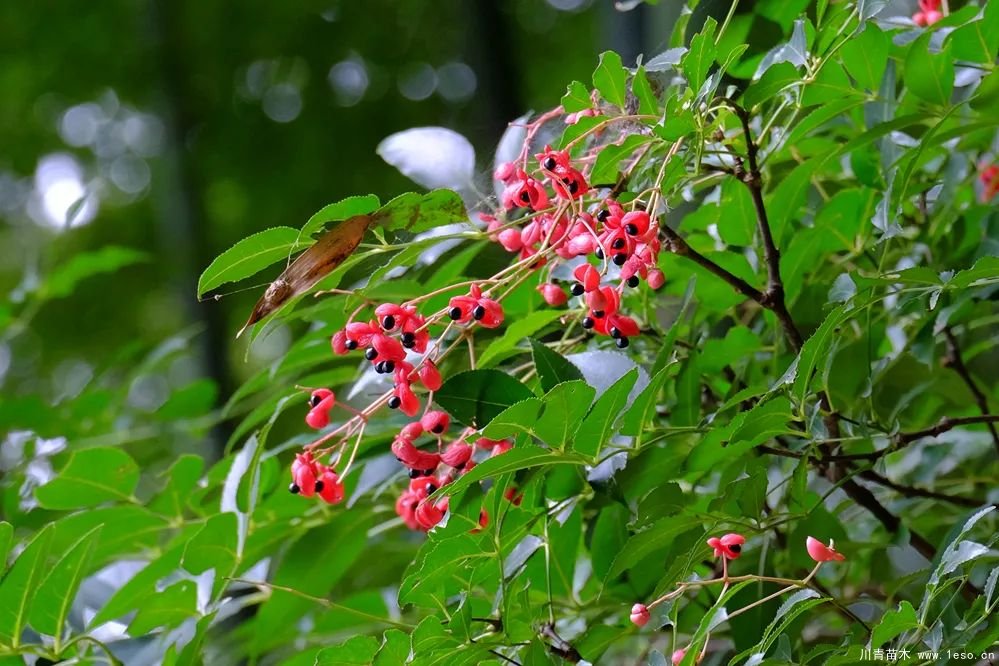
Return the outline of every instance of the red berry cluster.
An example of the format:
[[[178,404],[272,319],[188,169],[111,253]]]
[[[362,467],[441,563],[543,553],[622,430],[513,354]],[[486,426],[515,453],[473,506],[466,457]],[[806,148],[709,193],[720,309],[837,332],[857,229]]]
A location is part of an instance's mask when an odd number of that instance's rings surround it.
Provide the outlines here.
[[[489,230],[497,242],[510,252],[518,252],[522,260],[530,259],[546,248],[555,255],[550,266],[551,271],[559,262],[594,256],[599,264],[582,263],[575,267],[572,295],[583,297],[586,310],[582,323],[584,328],[615,338],[619,347],[627,347],[629,337],[639,334],[640,328],[634,320],[618,312],[624,287],[637,287],[643,279],[655,290],[665,283],[665,276],[657,266],[660,249],[659,227],[644,209],[627,210],[615,199],[607,199],[585,211],[578,200],[591,190],[583,173],[572,166],[568,151],[556,151],[547,145],[544,151],[536,155],[539,165],[536,177],[510,163],[503,164],[495,171],[495,177],[506,185],[501,201],[505,209],[526,208],[536,213],[522,226],[511,226],[494,217],[486,216]],[[569,299],[560,285],[547,281],[537,288],[548,305],[557,306],[565,304]],[[559,205],[554,212],[544,212],[551,205],[546,185],[550,186]],[[617,266],[615,286],[601,284],[615,273],[610,264]],[[530,267],[539,268],[549,261],[540,256]]]
[[[924,27],[934,24],[943,19],[944,15],[941,11],[941,0],[918,0],[920,10],[914,14],[912,18],[914,23],[919,26]]]
[[[427,531],[438,524],[444,517],[448,509],[448,498],[432,500],[428,497],[439,488],[446,486],[459,476],[468,472],[476,465],[473,446],[464,439],[472,433],[469,429],[462,431],[458,438],[445,445],[444,437],[450,425],[450,419],[446,413],[439,411],[429,411],[419,420],[408,424],[402,428],[391,445],[392,452],[401,463],[408,468],[411,481],[396,502],[396,512],[410,529]],[[475,443],[476,448],[489,450],[493,456],[503,453],[513,445],[507,440],[495,441],[480,437]],[[417,447],[417,440],[425,435],[429,435],[436,440],[436,450],[425,450]],[[484,510],[480,514],[479,526],[484,528],[488,523],[488,516]]]
[[[982,194],[982,199],[985,203],[991,201],[999,192],[999,165],[992,165],[983,168],[978,178],[984,187]]]
[[[443,380],[432,359],[426,358],[417,367],[406,361],[408,349],[418,353],[425,353],[430,341],[427,321],[414,306],[402,306],[394,304],[381,304],[375,310],[376,320],[369,323],[361,322],[352,322],[332,336],[331,343],[334,353],[341,355],[363,348],[364,357],[373,364],[375,371],[380,374],[394,374],[394,394],[387,403],[390,408],[397,408],[408,416],[415,416],[420,408],[420,403],[412,388],[413,381],[417,381],[430,391],[438,390]]]
[[[314,460],[311,452],[297,454],[291,470],[293,480],[289,489],[293,494],[300,494],[306,497],[317,495],[329,504],[337,504],[343,500],[345,493],[343,484],[334,470]]]

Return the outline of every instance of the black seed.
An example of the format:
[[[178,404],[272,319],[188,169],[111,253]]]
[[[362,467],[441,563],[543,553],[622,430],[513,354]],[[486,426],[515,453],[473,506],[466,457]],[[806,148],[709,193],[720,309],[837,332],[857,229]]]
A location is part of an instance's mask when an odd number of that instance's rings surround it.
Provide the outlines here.
[[[386,315],[382,321],[382,325],[385,330],[392,330],[395,325],[395,321],[394,316],[390,315]]]
[[[579,183],[575,180],[571,180],[568,185],[568,191],[572,194],[576,194],[579,189]]]
[[[617,250],[621,249],[625,247],[625,242],[624,238],[618,238],[613,241],[611,248]]]
[[[374,365],[374,369],[376,373],[381,374],[385,373],[384,372],[384,361],[380,361]]]
[[[596,219],[601,222],[605,222],[608,218],[610,214],[609,210],[605,209],[601,209],[596,215]]]
[[[426,476],[431,476],[434,472],[436,470],[432,469],[428,469],[423,471],[423,475]]]
[[[428,495],[431,494],[437,490],[438,488],[435,484],[431,483],[427,484],[426,488]]]
[[[592,318],[588,317],[584,317],[581,324],[584,329],[589,329],[594,328],[595,322]]]
[[[324,488],[324,482],[320,480],[317,480],[315,486],[315,492],[320,493]]]
[[[599,319],[604,317],[605,316],[605,312],[601,310],[598,310],[593,312],[594,317]]]
[[[486,312],[484,306],[479,305],[474,308],[472,313],[474,320],[481,320],[485,316]]]
[[[315,408],[321,402],[321,398],[316,395],[312,395],[309,399],[308,403],[310,407]]]
[[[613,257],[613,263],[618,266],[622,266],[627,260],[627,256],[624,254],[618,254]]]
[[[404,347],[408,348],[412,348],[415,344],[416,341],[415,334],[411,332],[404,332],[401,337],[401,341]]]
[[[346,349],[350,350],[354,350],[358,347],[358,343],[354,340],[347,340],[345,344]]]
[[[387,406],[391,409],[397,409],[401,403],[401,399],[397,396],[393,396],[388,400]]]
[[[457,320],[462,317],[462,313],[461,308],[457,307],[452,307],[448,313],[449,317],[453,320]]]
[[[437,424],[431,431],[435,434],[440,434],[444,432],[444,428],[442,424]]]
[[[634,288],[638,286],[640,282],[640,278],[636,275],[632,275],[632,276],[628,278],[627,282],[626,282],[628,286]]]
[[[378,356],[378,352],[372,347],[370,347],[365,350],[365,358],[370,361],[374,360]]]
[[[602,249],[598,247],[595,251],[595,255],[598,259],[602,259],[604,258],[604,254]]]
[[[618,348],[625,349],[629,344],[629,340],[625,337],[621,337],[616,340],[616,344]]]
[[[392,373],[395,368],[394,362],[390,360],[382,362],[384,367],[383,371],[385,374]]]
[[[580,283],[574,283],[570,289],[571,293],[575,296],[580,296],[584,294],[585,290],[584,286]]]
[[[635,225],[630,223],[625,226],[625,231],[630,235],[636,235],[638,232],[638,227]]]
[[[611,337],[617,339],[622,337],[621,334],[620,330],[616,327],[611,327],[610,332]]]
[[[740,553],[741,551],[741,545],[737,544],[732,544],[729,548],[732,552],[736,553]]]
[[[527,203],[530,201],[530,197],[528,192],[524,190],[520,196],[521,201],[525,203]]]
[[[294,482],[290,484],[289,488],[289,492],[293,494],[298,494],[300,491],[300,487]]]
[[[413,469],[409,470],[408,474],[410,478],[417,478],[422,475],[422,471]]]
[[[543,162],[543,166],[546,170],[553,171],[557,165],[556,161],[553,157],[549,156],[550,157],[545,158]]]

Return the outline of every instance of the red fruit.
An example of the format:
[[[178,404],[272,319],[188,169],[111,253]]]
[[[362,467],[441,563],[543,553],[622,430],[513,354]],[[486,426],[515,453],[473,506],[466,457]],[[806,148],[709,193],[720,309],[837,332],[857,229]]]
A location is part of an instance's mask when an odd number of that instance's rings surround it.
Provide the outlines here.
[[[497,237],[498,242],[509,252],[516,252],[521,250],[524,244],[522,238],[521,231],[513,228],[508,228],[499,233]]]
[[[421,500],[427,497],[441,487],[448,483],[438,481],[438,479],[432,476],[422,476],[414,478],[410,481],[409,490],[414,493]]]
[[[480,532],[484,529],[489,525],[489,516],[485,509],[481,509],[478,523],[479,527],[471,529],[469,533],[475,534]]]
[[[420,524],[416,521],[415,512],[421,498],[411,491],[407,490],[401,494],[396,503],[395,508],[397,514],[405,523],[409,529],[414,530],[420,529]]]
[[[411,442],[418,438],[424,431],[422,424],[418,421],[407,424],[407,425],[402,428],[398,436],[400,438],[405,439]]]
[[[306,415],[305,420],[308,426],[314,429],[319,430],[325,427],[329,424],[329,410],[317,407],[310,410]]]
[[[377,329],[370,324],[363,322],[354,322],[347,325],[345,329],[347,339],[355,343],[357,348],[367,347],[370,343],[371,337],[374,333],[377,333]]]
[[[494,457],[503,453],[509,450],[513,447],[513,443],[508,440],[503,440],[492,448],[491,452],[490,457]]]
[[[496,328],[502,324],[504,317],[502,306],[497,301],[486,298],[480,298],[476,307],[473,311],[473,318],[479,321],[482,326],[486,328]]]
[[[556,193],[561,199],[577,199],[583,197],[589,190],[589,186],[583,174],[571,167],[559,168],[551,178],[551,182]]]
[[[428,412],[421,418],[420,422],[425,430],[434,434],[440,435],[446,431],[450,424],[450,418],[446,412],[433,410]]]
[[[392,337],[380,333],[372,336],[370,342],[377,354],[372,360],[384,361],[388,360],[397,363],[403,361],[406,356],[406,352],[400,341]]]
[[[415,514],[416,520],[423,529],[427,530],[431,529],[442,521],[447,510],[447,499],[438,502],[434,502],[428,499],[424,499],[418,504]]]
[[[650,621],[650,614],[648,608],[643,604],[634,604],[631,610],[630,619],[632,623],[639,627],[645,626]]]
[[[337,474],[331,469],[324,466],[320,466],[320,473],[319,481],[321,485],[318,491],[319,496],[326,502],[330,504],[337,504],[344,500],[345,493],[345,489]]]
[[[438,369],[432,360],[426,359],[423,363],[418,372],[418,376],[420,381],[428,390],[433,391],[439,390],[442,384],[442,378]]]
[[[420,403],[418,398],[413,392],[409,383],[398,382],[395,387],[393,396],[389,400],[387,405],[391,408],[397,408],[403,413],[411,417],[416,415],[420,408]]]
[[[486,450],[491,450],[496,446],[502,444],[506,442],[506,440],[494,440],[483,437],[479,437],[475,442],[475,445],[479,448]]]
[[[551,283],[545,283],[537,288],[541,294],[546,303],[554,307],[563,305],[567,302],[568,297],[564,290],[558,285]]]
[[[664,284],[666,279],[664,273],[660,269],[656,268],[648,271],[647,282],[651,289],[656,290],[660,289]]]
[[[349,350],[346,345],[348,340],[346,332],[341,330],[336,332],[331,338],[331,346],[334,353],[338,355],[345,355]]]
[[[556,172],[560,169],[571,168],[571,159],[568,151],[554,151],[550,145],[546,145],[543,152],[534,155],[543,170],[552,173]]]
[[[512,162],[503,162],[496,166],[493,175],[495,179],[505,183],[507,183],[516,177],[516,165]]]
[[[645,211],[633,211],[624,215],[621,221],[622,229],[630,236],[642,236],[647,232],[651,223],[649,214]]]
[[[506,489],[504,493],[504,498],[511,502],[515,506],[520,506],[522,502],[523,498],[523,493],[517,494],[517,488],[511,486]]]
[[[434,470],[440,464],[440,455],[435,453],[420,450],[415,447],[409,439],[396,438],[391,445],[391,450],[398,460],[409,469],[425,472]]]
[[[718,558],[722,556],[730,560],[738,559],[742,552],[742,546],[746,540],[742,535],[731,533],[725,535],[721,538],[713,537],[707,540],[707,545],[714,549],[714,556]]]
[[[577,281],[582,284],[585,292],[592,292],[598,288],[600,284],[600,273],[594,266],[588,263],[583,263],[574,270],[574,276]]]
[[[293,481],[290,487],[290,491],[295,494],[300,494],[306,497],[310,497],[314,495],[316,491],[316,484],[318,473],[318,466],[309,451],[304,453],[297,454],[291,468],[291,472]]]
[[[472,447],[466,443],[458,441],[449,445],[441,455],[441,461],[445,464],[456,469],[463,469],[472,457]]]
[[[806,540],[806,549],[810,557],[817,562],[842,561],[846,559],[844,555],[836,551],[832,541],[827,545],[810,536]]]

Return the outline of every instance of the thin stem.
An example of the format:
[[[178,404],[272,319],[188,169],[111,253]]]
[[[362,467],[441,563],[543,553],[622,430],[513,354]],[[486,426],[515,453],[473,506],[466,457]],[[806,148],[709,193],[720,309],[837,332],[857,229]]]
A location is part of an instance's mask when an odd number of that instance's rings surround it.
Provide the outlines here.
[[[972,394],[979,409],[983,415],[988,415],[990,411],[987,398],[985,394],[975,381],[965,363],[956,337],[951,327],[947,326],[943,329],[947,343],[948,355],[945,361],[962,379]],[[999,434],[994,424],[990,422],[987,426],[998,454],[999,452]]]

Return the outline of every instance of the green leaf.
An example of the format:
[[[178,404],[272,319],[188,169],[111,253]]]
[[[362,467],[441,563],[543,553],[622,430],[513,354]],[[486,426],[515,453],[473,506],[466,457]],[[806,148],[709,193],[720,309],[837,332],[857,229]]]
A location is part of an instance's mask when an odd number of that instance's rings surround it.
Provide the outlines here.
[[[335,221],[342,221],[358,215],[370,214],[377,210],[380,205],[379,199],[375,194],[359,196],[352,196],[326,206],[312,216],[302,228],[300,234],[303,240],[307,241],[319,231],[323,230],[327,223]]]
[[[546,465],[565,464],[584,465],[587,461],[571,454],[553,451],[530,445],[523,446],[519,445],[499,455],[487,459],[443,488],[436,491],[435,496],[447,495],[452,496],[456,495],[473,483],[485,479],[520,470]]]
[[[454,223],[468,221],[468,213],[460,196],[455,191],[444,189],[437,189],[424,194],[410,192],[399,196],[389,201],[376,212],[375,218],[385,230],[391,231],[404,230],[415,233]]]
[[[541,411],[543,404],[540,399],[532,397],[512,405],[496,416],[482,431],[482,436],[491,439],[498,440],[507,438],[521,432],[528,432],[534,425]]]
[[[862,88],[873,91],[878,91],[887,65],[890,43],[888,36],[873,22],[867,22],[865,30],[855,37],[844,42],[840,52],[847,71]]]
[[[590,92],[582,82],[573,80],[567,87],[567,89],[561,100],[561,105],[566,113],[575,113],[587,109],[591,107]]]
[[[594,524],[590,550],[594,574],[601,580],[605,580],[613,564],[615,558],[624,546],[628,538],[628,532],[626,526],[630,518],[628,510],[620,504],[615,503],[605,507],[601,510]]]
[[[134,460],[120,448],[92,448],[75,451],[66,465],[52,481],[36,489],[35,496],[43,508],[64,510],[90,507],[111,501],[133,501],[132,495],[139,480],[139,470]]]
[[[751,245],[756,223],[756,214],[752,199],[748,189],[742,183],[735,179],[728,179],[722,184],[721,203],[721,213],[718,219],[718,233],[728,245],[745,246]]]
[[[214,611],[200,618],[196,624],[194,636],[183,649],[177,660],[175,666],[199,666],[206,662],[203,658],[202,651],[208,629],[214,621],[217,611]]]
[[[133,635],[147,634],[153,630],[162,627],[175,627],[185,620],[197,614],[197,591],[195,583],[191,581],[185,580],[176,583],[143,601],[135,617],[128,627],[129,632]]]
[[[638,378],[638,368],[632,368],[611,385],[599,398],[583,421],[576,433],[573,449],[580,454],[597,460],[601,449],[610,439],[615,430],[615,424],[623,409],[627,406],[629,394]]]
[[[689,52],[682,59],[682,69],[691,89],[696,92],[700,90],[707,76],[709,70],[717,56],[717,49],[714,38],[714,34],[718,23],[710,16],[705,22],[701,31],[691,39]]]
[[[504,357],[510,351],[516,348],[519,343],[529,336],[534,334],[549,325],[563,316],[564,312],[557,310],[539,310],[517,318],[507,327],[503,335],[492,342],[481,355],[478,362],[478,366],[484,368],[489,367]]]
[[[486,426],[494,418],[509,406],[533,396],[530,390],[523,384],[506,373],[492,369],[482,369],[463,372],[450,377],[435,395],[436,402],[448,412],[454,420],[464,425],[479,428]]]
[[[648,80],[645,69],[646,68],[639,66],[632,80],[632,91],[639,103],[639,113],[645,115],[656,115],[660,112],[659,105],[659,101],[656,97]]]
[[[672,363],[663,368],[650,379],[649,383],[639,394],[631,406],[625,413],[622,420],[621,433],[630,436],[641,436],[649,422],[658,402],[658,396],[665,384],[666,380],[673,371]]]
[[[312,241],[297,230],[290,227],[275,227],[251,235],[241,240],[217,257],[201,274],[198,284],[198,295],[201,296],[223,284],[238,281],[252,276],[279,261],[286,260],[294,253],[311,245]]]
[[[902,601],[897,609],[887,611],[873,631],[871,641],[871,648],[875,650],[906,631],[917,628],[919,624],[916,612],[910,602]]]
[[[86,533],[98,526],[103,525],[93,557],[95,567],[101,566],[114,559],[129,555],[139,555],[160,542],[161,535],[168,526],[167,520],[141,507],[132,505],[121,505],[91,509],[69,515],[55,521],[52,548],[54,552],[62,552],[68,549]]]
[[[159,514],[182,517],[191,493],[195,488],[204,470],[204,460],[199,456],[192,454],[183,454],[174,462],[166,473],[167,481],[165,486],[161,492],[149,502],[148,507]]]
[[[379,642],[372,636],[355,636],[337,645],[322,649],[316,654],[314,666],[363,665],[370,665],[379,649]]]
[[[955,77],[954,64],[949,45],[939,53],[934,54],[929,51],[929,43],[933,33],[928,31],[911,44],[905,62],[904,79],[906,87],[916,96],[929,103],[946,106],[950,101],[952,95]]]
[[[794,376],[792,394],[795,398],[799,407],[803,408],[809,389],[814,371],[826,354],[832,343],[838,328],[847,317],[846,306],[842,305],[834,309],[826,318],[814,334],[805,341],[797,358],[787,372],[793,372]]]
[[[86,573],[96,542],[96,538],[102,527],[99,526],[90,531],[68,550],[53,567],[34,594],[29,615],[29,623],[37,632],[50,636],[61,636],[65,623],[79,587]]]
[[[954,30],[947,38],[947,45],[952,49],[954,58],[975,63],[991,63],[996,59],[997,39],[994,33],[990,34],[985,21],[980,20],[969,23]]]
[[[148,261],[150,255],[130,248],[115,246],[108,246],[95,251],[77,254],[64,263],[55,268],[47,277],[38,290],[38,298],[49,299],[69,296],[80,281],[93,276],[109,273],[114,273],[127,266]]]
[[[3,574],[6,569],[7,556],[8,556],[13,539],[13,528],[11,524],[5,521],[0,521],[0,579],[2,579]]]
[[[157,582],[173,573],[179,566],[186,543],[179,543],[148,564],[131,578],[110,598],[89,623],[89,627],[96,627],[108,621],[116,619],[141,605],[145,599],[155,595]]]
[[[679,535],[694,527],[700,527],[700,520],[696,517],[683,515],[667,517],[657,522],[648,528],[630,537],[615,557],[605,580],[609,580],[630,569],[650,555],[668,548]]]
[[[214,568],[218,577],[231,575],[238,560],[237,548],[238,544],[237,527],[237,517],[235,513],[225,512],[210,517],[199,532],[188,542],[183,558],[183,567],[193,574],[200,574],[210,569]]]
[[[548,392],[558,384],[563,382],[582,379],[582,374],[578,368],[561,355],[537,340],[532,338],[530,341],[532,348],[535,367],[539,377],[542,391]]]
[[[383,643],[374,660],[373,666],[397,666],[406,662],[410,653],[410,639],[409,635],[397,629],[390,629],[384,633],[384,638]]]
[[[598,66],[592,76],[593,85],[601,94],[605,100],[623,109],[625,105],[627,73],[623,66],[620,55],[612,51],[606,51],[600,55]]]
[[[648,143],[651,139],[648,135],[632,134],[627,137],[619,144],[611,144],[602,148],[597,157],[590,178],[590,182],[600,184],[607,184],[617,182],[619,174],[619,166],[621,161],[631,156],[638,147]]]
[[[543,442],[554,448],[564,447],[571,439],[589,409],[595,395],[595,389],[583,380],[574,380],[556,385],[544,397],[544,411],[533,427],[533,432]]]
[[[49,553],[54,530],[52,525],[48,524],[37,534],[21,553],[7,574],[0,583],[0,643],[15,647],[19,645],[22,632],[28,619],[29,608],[39,585],[47,570],[46,559]]]
[[[689,357],[678,377],[676,384],[676,391],[677,401],[671,413],[671,424],[679,426],[693,426],[699,422],[701,409],[701,374],[698,363],[698,355],[696,350],[691,350]]]

